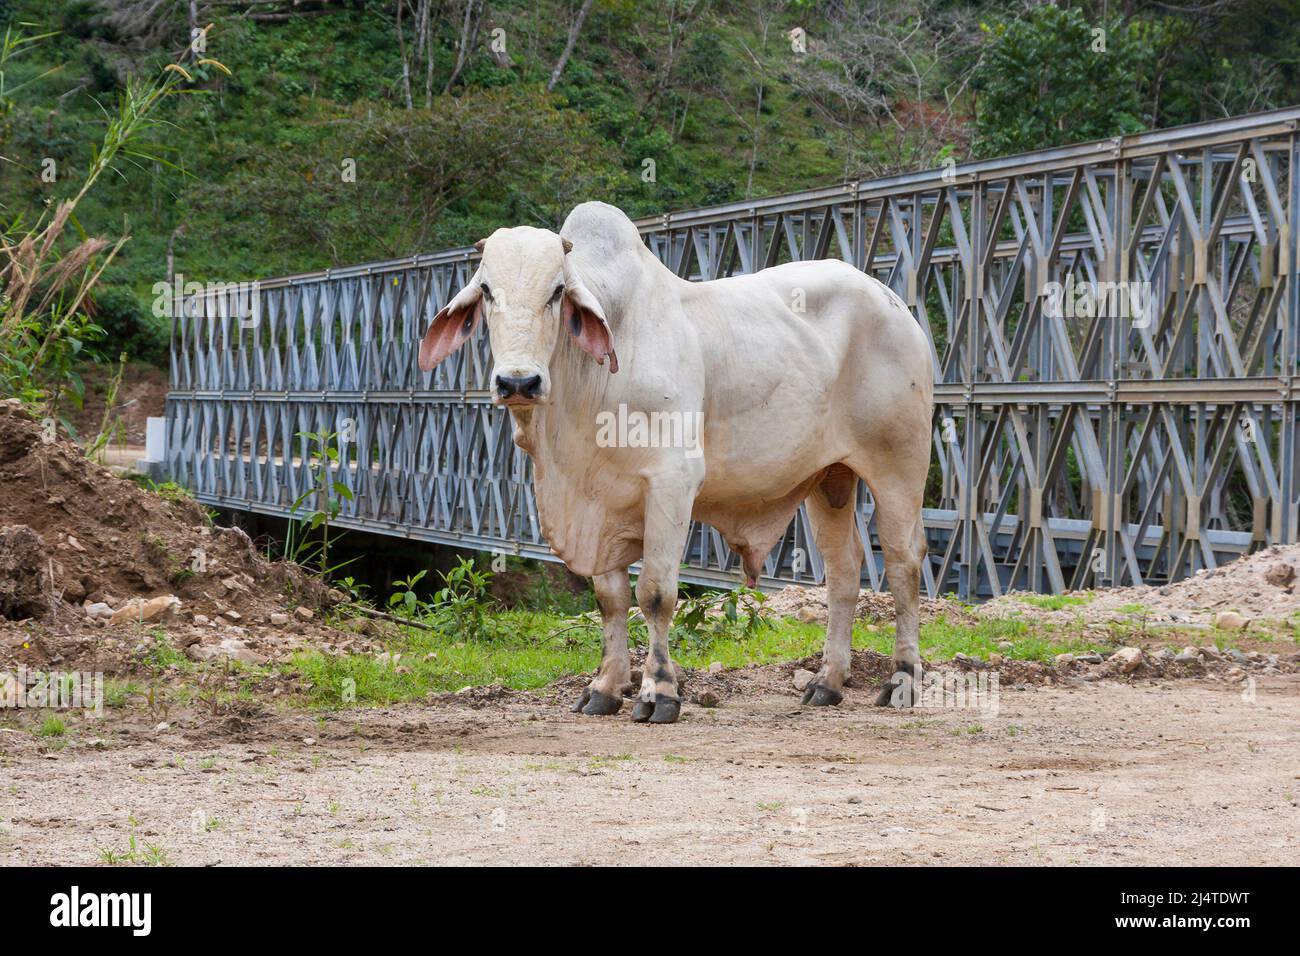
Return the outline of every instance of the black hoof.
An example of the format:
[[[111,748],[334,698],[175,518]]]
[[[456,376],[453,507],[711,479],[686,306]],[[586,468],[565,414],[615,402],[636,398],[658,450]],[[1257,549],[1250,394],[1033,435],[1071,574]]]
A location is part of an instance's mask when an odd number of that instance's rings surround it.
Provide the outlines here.
[[[616,714],[620,711],[623,703],[622,698],[605,694],[598,690],[591,690],[589,695],[590,699],[582,709],[582,713],[589,716],[608,716]]]
[[[900,667],[883,685],[875,701],[875,706],[888,706],[898,708],[908,708],[919,702],[921,689],[919,672],[914,673]]]
[[[588,686],[582,692],[578,699],[573,704],[570,709],[572,713],[580,713],[590,700],[591,694],[591,690]]]
[[[679,719],[681,703],[679,699],[669,698],[661,696],[657,698],[654,710],[648,721],[653,724],[665,724],[674,723]]]
[[[632,716],[633,722],[663,724],[676,722],[680,714],[680,700],[662,695],[656,695],[655,701],[651,702],[638,700],[633,708]]]
[[[810,683],[806,689],[801,704],[818,707],[823,706],[831,706],[840,704],[843,699],[843,694],[823,684],[817,683]]]

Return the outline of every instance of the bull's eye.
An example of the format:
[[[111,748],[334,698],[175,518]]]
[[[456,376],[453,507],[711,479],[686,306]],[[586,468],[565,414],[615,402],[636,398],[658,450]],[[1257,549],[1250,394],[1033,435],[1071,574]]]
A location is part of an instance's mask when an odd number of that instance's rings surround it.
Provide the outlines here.
[[[486,283],[482,283],[480,288],[483,295],[489,303],[493,301],[493,297],[490,288]]]
[[[550,299],[549,304],[554,307],[559,301],[564,291],[564,286],[561,284],[556,287]]]

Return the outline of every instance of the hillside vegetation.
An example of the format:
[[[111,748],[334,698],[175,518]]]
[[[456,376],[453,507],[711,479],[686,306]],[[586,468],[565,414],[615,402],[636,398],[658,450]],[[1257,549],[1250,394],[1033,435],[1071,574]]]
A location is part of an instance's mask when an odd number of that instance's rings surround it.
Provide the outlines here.
[[[160,359],[166,329],[149,311],[154,285],[178,271],[188,280],[254,278],[467,244],[502,224],[557,225],[574,202],[600,197],[636,215],[765,195],[940,163],[1283,105],[1297,101],[1300,4],[1292,0],[1048,5],[1025,3],[660,0],[266,0],[0,0],[0,26],[15,36],[49,35],[15,52],[0,70],[0,215],[9,236],[30,227],[79,186],[129,75],[151,76],[185,54],[192,24],[211,26],[202,55],[190,56],[185,90],[159,107],[160,120],[79,203],[76,236],[130,237],[101,277],[86,305],[104,334],[87,336],[86,353]]]

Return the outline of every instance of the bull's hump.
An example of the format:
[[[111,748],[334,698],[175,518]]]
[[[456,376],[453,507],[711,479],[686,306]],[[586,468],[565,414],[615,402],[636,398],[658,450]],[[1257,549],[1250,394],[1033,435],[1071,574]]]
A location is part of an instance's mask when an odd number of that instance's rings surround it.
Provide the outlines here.
[[[608,255],[619,250],[636,248],[641,245],[639,233],[635,225],[621,209],[603,202],[591,201],[580,204],[571,211],[561,228],[561,235],[571,240],[577,248],[588,254],[600,253]]]

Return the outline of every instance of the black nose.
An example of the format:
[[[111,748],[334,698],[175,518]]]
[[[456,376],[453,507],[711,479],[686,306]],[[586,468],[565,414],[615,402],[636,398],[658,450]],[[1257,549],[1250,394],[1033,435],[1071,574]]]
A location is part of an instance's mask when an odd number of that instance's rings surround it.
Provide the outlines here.
[[[499,395],[503,400],[516,396],[531,399],[537,397],[537,393],[541,386],[542,377],[539,373],[526,377],[511,377],[497,375],[496,380],[496,387]]]

